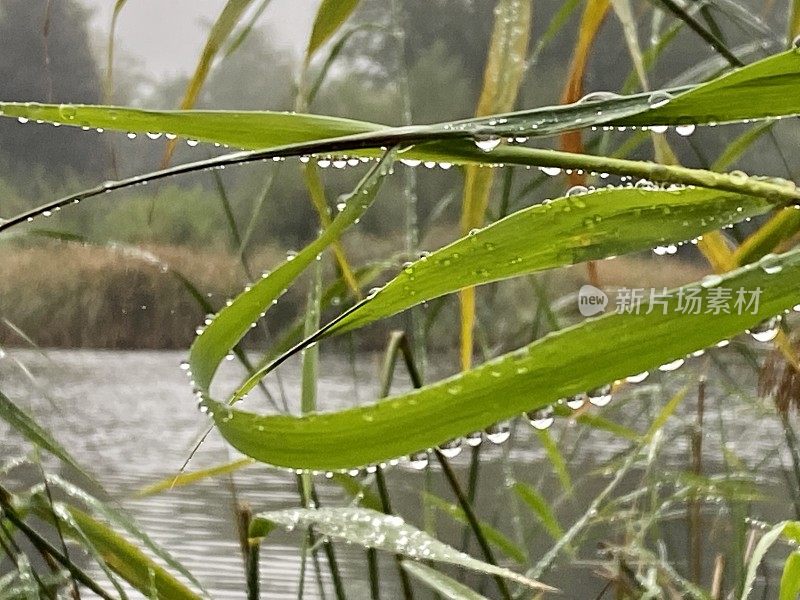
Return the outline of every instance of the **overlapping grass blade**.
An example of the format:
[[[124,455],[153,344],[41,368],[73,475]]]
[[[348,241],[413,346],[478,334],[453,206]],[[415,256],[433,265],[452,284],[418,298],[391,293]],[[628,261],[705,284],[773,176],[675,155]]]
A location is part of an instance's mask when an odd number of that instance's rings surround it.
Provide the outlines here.
[[[381,161],[374,165],[351,194],[342,200],[345,207],[319,237],[295,256],[255,283],[219,312],[213,320],[195,340],[190,349],[189,364],[191,374],[196,388],[204,393],[208,392],[213,376],[225,356],[241,340],[251,327],[283,293],[286,289],[323,250],[364,213],[374,199],[383,179],[390,171],[395,152],[389,150]]]
[[[610,314],[552,334],[525,347],[488,362],[475,369],[403,395],[368,406],[299,418],[287,416],[263,416],[236,410],[210,400],[208,404],[222,435],[238,450],[265,463],[301,469],[343,469],[383,462],[442,442],[570,396],[683,357],[692,352],[709,347],[797,304],[800,298],[800,249],[779,256],[772,255],[723,277],[717,277],[673,291],[665,303],[646,314]],[[757,310],[740,314],[684,314],[678,310],[679,295],[694,289],[703,302],[720,289],[760,291]]]
[[[79,487],[54,474],[48,474],[46,479],[49,483],[58,487],[71,497],[78,500],[91,510],[93,514],[101,516],[112,525],[121,529],[137,540],[157,557],[164,561],[166,565],[184,577],[199,589],[205,591],[201,583],[168,551],[156,542],[128,515],[122,510],[116,508],[109,503],[100,500]]]
[[[567,197],[524,209],[471,234],[409,265],[375,294],[361,302],[325,327],[314,339],[354,329],[384,318],[418,304],[472,285],[477,285],[534,272],[649,248],[661,244],[678,243],[741,220],[767,212],[773,205],[764,199],[697,188],[676,190],[614,189],[608,188],[584,195]],[[242,394],[250,389],[272,366],[265,365],[241,387]]]
[[[0,391],[0,419],[4,420],[15,430],[33,444],[49,452],[74,469],[93,481],[92,477],[52,435],[42,427],[29,415],[21,409]]]
[[[406,523],[402,518],[363,508],[320,508],[315,510],[303,509],[293,509],[260,513],[254,516],[250,531],[251,537],[265,537],[278,526],[291,530],[312,527],[321,535],[344,540],[348,542],[397,554],[416,560],[428,560],[456,565],[479,572],[500,576],[533,589],[553,589],[540,583],[522,576],[508,569],[491,565],[473,558],[441,542],[424,532]]]
[[[525,71],[525,62],[523,58],[526,53],[530,36],[532,13],[532,0],[501,0],[496,4],[494,24],[483,79],[483,83],[476,111],[478,117],[510,111],[514,108]],[[462,201],[461,224],[462,235],[472,229],[483,225],[494,179],[494,172],[471,165],[466,168]],[[473,331],[475,324],[475,289],[465,288],[460,296],[461,318],[460,352],[462,369],[467,369],[471,366],[473,350]]]
[[[359,4],[359,0],[323,0],[318,8],[305,56],[305,64],[308,64],[316,52],[339,28],[349,17]]]
[[[438,594],[442,597],[448,600],[487,600],[485,596],[479,594],[473,590],[455,580],[432,568],[427,566],[423,563],[408,561],[402,562],[402,568],[419,580],[427,585]]]
[[[488,542],[495,546],[508,557],[520,564],[525,564],[527,559],[524,551],[505,535],[497,529],[484,522],[480,522],[480,528],[481,532]],[[431,493],[423,492],[423,503],[442,512],[454,520],[462,524],[469,524],[464,512],[460,507],[455,504],[450,503]]]
[[[260,149],[295,143],[312,142],[349,136],[353,139],[340,145],[338,151],[377,148],[388,145],[420,143],[475,136],[522,137],[553,135],[575,129],[597,126],[708,124],[800,114],[800,82],[800,52],[788,51],[767,58],[697,86],[665,90],[676,97],[664,103],[669,96],[648,93],[563,106],[548,107],[424,126],[390,128],[376,124],[331,117],[262,111],[250,112],[213,111],[150,111],[118,107],[24,103],[0,103],[0,112],[7,117],[85,127],[139,133],[171,133],[199,140],[252,149]],[[460,152],[448,153],[448,144],[410,150],[406,157],[457,162],[466,160]],[[298,153],[315,153],[313,146],[298,148]],[[320,152],[333,151],[321,146]]]
[[[553,539],[557,540],[562,536],[564,532],[546,500],[542,497],[540,493],[532,487],[522,482],[514,482],[513,489],[516,495],[528,506],[545,529]]]
[[[102,522],[73,506],[66,506],[72,521],[79,527],[83,535],[90,540],[93,546],[100,554],[107,565],[136,589],[147,595],[154,585],[159,597],[174,600],[197,600],[201,598],[135,546]]]

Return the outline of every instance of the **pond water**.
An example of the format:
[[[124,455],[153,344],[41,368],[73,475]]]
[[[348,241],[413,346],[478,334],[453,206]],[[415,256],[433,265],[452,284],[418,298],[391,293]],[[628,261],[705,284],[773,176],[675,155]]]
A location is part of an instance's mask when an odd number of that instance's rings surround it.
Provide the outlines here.
[[[136,490],[177,472],[207,421],[197,409],[180,364],[185,352],[55,351],[9,350],[0,362],[0,390],[36,416],[100,482],[115,501],[130,512],[153,538],[163,545],[206,585],[214,598],[243,598],[243,572],[234,518],[233,497],[259,511],[298,506],[293,474],[260,466],[148,498],[134,498]],[[772,520],[792,515],[781,468],[790,464],[780,423],[769,407],[753,400],[753,371],[740,366],[741,359],[728,349],[715,360],[697,361],[673,373],[654,375],[642,384],[630,386],[607,407],[592,412],[643,431],[659,408],[684,384],[691,390],[684,405],[666,430],[658,468],[686,469],[690,463],[688,427],[694,418],[696,382],[699,370],[718,362],[710,376],[703,452],[705,473],[723,472],[723,451],[735,454],[742,470],[757,469],[760,486],[783,500],[759,506],[753,516]],[[569,526],[611,478],[600,469],[631,443],[616,436],[561,418],[550,430],[566,455],[575,485],[575,496],[565,497],[535,431],[525,422],[517,419],[513,438],[500,447],[484,442],[477,504],[480,514],[514,539],[514,511],[509,510],[503,485],[510,477],[530,483],[555,504],[562,525]],[[322,410],[374,401],[381,356],[360,355],[355,366],[335,355],[323,355],[319,391]],[[299,533],[277,533],[269,537],[262,550],[263,599],[296,599],[301,562]],[[431,490],[451,502],[455,501],[437,469],[428,475],[402,464],[385,472],[395,510],[416,525],[424,524],[420,492],[428,479]],[[596,597],[604,583],[594,575],[591,550],[548,574],[545,580],[560,587],[567,598]],[[370,597],[364,551],[355,546],[335,545],[350,599]],[[189,469],[199,469],[240,457],[212,432],[190,463]],[[526,548],[535,563],[551,547],[552,541],[532,524],[532,516],[522,516]],[[0,421],[0,460],[28,451],[27,445],[4,423]],[[321,475],[316,477],[322,506],[346,505],[350,498]],[[281,369],[281,384],[291,407],[299,403],[299,375],[296,363]],[[380,566],[385,598],[398,597],[394,565],[384,557]],[[437,519],[441,538],[453,544],[461,540],[461,529],[440,514]],[[219,377],[222,388],[234,385],[243,374],[234,363],[226,363]],[[313,568],[307,571],[305,598],[321,598]],[[31,483],[36,472],[23,469],[12,474],[11,488]],[[684,535],[681,523],[672,537],[676,548],[670,560],[685,561],[680,549]],[[470,457],[466,451],[452,461],[459,475],[465,479]],[[333,597],[327,570],[322,566],[325,597]],[[251,408],[268,412],[266,401],[248,400]],[[394,391],[409,387],[407,379],[398,373]],[[483,591],[491,599],[497,591],[488,580]],[[55,461],[47,460],[49,470],[64,473]],[[724,376],[716,370],[725,362],[731,365]],[[274,379],[269,381],[273,394],[280,395]],[[704,511],[713,519],[714,505]],[[473,543],[470,553],[480,556]]]

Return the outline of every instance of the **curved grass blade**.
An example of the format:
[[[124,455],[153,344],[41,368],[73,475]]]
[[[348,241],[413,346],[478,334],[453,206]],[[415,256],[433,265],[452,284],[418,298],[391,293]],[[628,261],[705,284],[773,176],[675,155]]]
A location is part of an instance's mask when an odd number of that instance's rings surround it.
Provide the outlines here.
[[[339,28],[349,17],[359,4],[359,0],[323,0],[318,9],[307,48],[304,61],[306,66],[310,62],[313,56],[316,52]]]
[[[610,314],[554,333],[527,346],[486,363],[477,368],[420,389],[372,405],[305,417],[263,416],[232,409],[209,399],[207,403],[222,435],[238,450],[264,463],[300,469],[337,470],[383,462],[427,448],[567,397],[687,356],[691,352],[707,348],[797,304],[800,299],[800,249],[781,255],[772,255],[722,277],[718,276],[673,291],[664,303],[647,314]],[[741,314],[681,314],[678,301],[688,293],[696,294],[703,305],[721,289],[758,291],[758,306]],[[642,312],[647,313],[648,304],[645,300]]]
[[[764,59],[697,86],[662,90],[676,96],[663,105],[664,94],[654,103],[652,93],[637,94],[595,102],[581,102],[564,106],[548,107],[424,126],[391,128],[371,123],[331,117],[263,111],[151,111],[108,106],[52,105],[33,103],[0,103],[0,113],[6,117],[76,126],[156,135],[167,132],[199,140],[252,149],[316,142],[352,135],[350,142],[333,148],[323,145],[298,148],[297,154],[353,150],[476,136],[521,137],[552,135],[576,129],[594,126],[633,126],[720,123],[800,114],[800,99],[798,77],[800,73],[800,52],[788,51]],[[435,148],[433,153],[412,149],[405,157],[426,160],[463,161],[465,157],[459,153],[449,154],[446,146]]]
[[[17,406],[6,396],[0,391],[0,419],[4,420],[14,429],[33,444],[49,452],[93,482],[94,478],[82,467],[60,443],[55,440],[49,432],[37,424],[35,420]]]
[[[564,532],[558,521],[547,502],[533,487],[521,482],[515,482],[512,487],[517,496],[528,506],[545,529],[555,541],[563,536]]]
[[[486,597],[481,595],[457,581],[422,563],[410,561],[404,561],[401,567],[420,581],[426,584],[440,596],[449,600],[487,600]]]
[[[342,200],[346,206],[316,240],[307,246],[292,259],[288,260],[237,297],[230,305],[222,309],[195,340],[190,349],[189,360],[190,371],[197,389],[204,394],[208,393],[214,373],[229,351],[241,340],[251,327],[309,264],[363,214],[373,201],[383,179],[390,171],[396,151],[389,151],[369,172],[350,195]]]
[[[250,531],[251,537],[265,537],[278,526],[291,530],[312,527],[323,536],[342,539],[348,542],[397,554],[416,560],[429,560],[461,566],[468,569],[505,578],[533,589],[548,590],[554,589],[507,569],[488,564],[473,558],[441,542],[424,532],[408,524],[400,517],[362,508],[320,508],[315,510],[293,509],[260,513],[254,516]]]
[[[779,595],[779,600],[795,600],[800,594],[800,551],[794,550],[786,560],[783,570],[780,582]]]
[[[196,471],[184,472],[177,475],[167,477],[143,488],[134,493],[136,497],[145,497],[169,491],[176,487],[180,487],[190,485],[203,480],[231,473],[242,469],[255,463],[254,459],[243,458]]]
[[[65,506],[75,524],[79,527],[83,535],[90,540],[93,546],[100,554],[107,565],[136,589],[147,595],[153,585],[159,597],[174,600],[199,600],[200,596],[193,592],[140,550],[106,525],[73,506]]]
[[[795,522],[785,521],[775,525],[775,526],[764,534],[756,545],[753,551],[748,564],[744,584],[742,590],[741,600],[745,600],[749,598],[758,573],[758,569],[764,557],[769,549],[784,533],[786,529],[797,528],[798,524]]]
[[[168,551],[157,543],[129,516],[123,511],[115,508],[108,503],[101,501],[77,486],[54,474],[46,475],[48,482],[57,486],[71,497],[80,501],[96,515],[100,515],[111,524],[123,530],[141,542],[143,546],[149,550],[157,557],[163,560],[165,564],[184,577],[199,589],[206,593],[202,584]]]
[[[526,564],[527,558],[524,551],[511,540],[501,532],[487,523],[481,522],[480,527],[481,532],[487,541],[499,549],[507,556],[516,562],[523,565]],[[455,504],[450,503],[431,493],[423,492],[423,503],[429,507],[435,508],[447,515],[452,519],[462,524],[469,524],[464,512],[460,507]]]
[[[737,221],[767,212],[774,206],[763,199],[696,188],[676,191],[608,188],[584,195],[567,197],[524,209],[471,234],[409,265],[375,294],[358,304],[322,329],[313,339],[342,333],[379,320],[418,304],[471,285],[478,285],[543,270],[649,248],[656,245],[682,242]],[[242,388],[242,393],[248,390],[273,367],[267,365],[252,376]]]

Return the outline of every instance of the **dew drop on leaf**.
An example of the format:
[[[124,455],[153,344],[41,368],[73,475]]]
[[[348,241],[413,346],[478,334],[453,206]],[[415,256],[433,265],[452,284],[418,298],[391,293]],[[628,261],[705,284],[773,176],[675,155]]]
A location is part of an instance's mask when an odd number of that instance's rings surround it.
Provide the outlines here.
[[[469,433],[465,437],[465,441],[468,445],[472,447],[476,447],[480,445],[482,441],[483,436],[481,431],[478,431]]]
[[[661,107],[665,105],[673,99],[673,97],[670,93],[663,91],[655,91],[649,96],[648,101],[648,105],[653,109]]]
[[[749,330],[751,337],[757,341],[765,343],[774,340],[778,333],[781,320],[779,316],[775,316],[762,322]]]
[[[447,458],[453,458],[457,456],[461,453],[462,447],[463,438],[456,438],[445,442],[438,446],[439,451]]]
[[[585,403],[584,394],[578,394],[573,396],[566,398],[564,402],[569,409],[573,410],[577,410],[583,407]]]
[[[485,433],[488,440],[495,444],[501,444],[510,438],[510,425],[506,422],[500,422],[492,425],[486,428]]]
[[[428,466],[429,462],[429,457],[427,451],[423,451],[421,452],[417,452],[409,456],[409,466],[416,470],[423,470]]]
[[[607,405],[611,401],[612,395],[612,388],[611,384],[607,384],[588,391],[586,394],[590,403],[595,406],[602,407]]]
[[[692,135],[697,127],[693,124],[686,124],[684,125],[680,125],[676,126],[675,130],[678,135],[686,137]]]
[[[480,149],[485,152],[489,152],[493,150],[500,144],[501,140],[499,136],[490,135],[488,136],[475,136],[474,141],[475,145]]]
[[[526,415],[532,427],[538,430],[543,430],[548,428],[554,423],[554,412],[553,407],[550,406],[527,412]]]

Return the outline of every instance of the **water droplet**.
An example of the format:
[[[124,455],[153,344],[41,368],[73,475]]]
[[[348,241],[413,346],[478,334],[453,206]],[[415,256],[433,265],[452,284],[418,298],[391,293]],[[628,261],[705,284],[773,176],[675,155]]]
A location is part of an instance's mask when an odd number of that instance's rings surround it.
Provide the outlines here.
[[[200,143],[196,140],[192,139],[187,139],[186,142],[187,145],[191,147],[194,147],[198,145]]]
[[[589,191],[587,187],[581,185],[577,185],[568,189],[565,195],[566,197],[570,197],[585,194]]]
[[[795,312],[800,312],[800,304],[798,304],[794,306],[792,310]]]
[[[794,38],[792,42],[792,46],[796,51],[800,51],[800,35],[799,35]]]
[[[595,406],[602,407],[607,405],[611,401],[612,395],[612,388],[611,384],[607,384],[593,389],[587,392],[586,395],[588,398],[589,402]]]
[[[648,105],[652,108],[658,108],[663,106],[670,102],[673,98],[672,94],[664,91],[655,91],[649,96],[648,101]]]
[[[585,399],[583,394],[579,394],[566,398],[564,402],[569,409],[573,410],[577,410],[583,407],[585,403]]]
[[[649,371],[644,371],[644,372],[634,375],[627,377],[626,381],[630,383],[639,383],[645,380],[649,375]]]
[[[465,436],[465,441],[468,445],[472,447],[476,447],[480,445],[482,441],[483,436],[481,431],[478,431],[469,433]]]
[[[749,179],[748,174],[740,170],[734,170],[729,173],[729,177],[735,182],[740,184],[745,182]]]
[[[332,162],[333,167],[337,169],[342,169],[346,167],[348,162],[344,159],[337,159]]]
[[[526,415],[532,427],[539,430],[543,430],[548,428],[554,423],[554,411],[551,405],[537,410],[527,412]]]
[[[558,176],[561,172],[561,168],[557,167],[540,166],[539,169],[540,171],[549,176]]]
[[[149,139],[154,140],[156,140],[160,138],[163,134],[160,132],[147,132],[146,135]]]
[[[186,371],[188,371],[190,367],[190,365],[188,361],[182,361],[180,364],[180,369]]]
[[[128,139],[132,139],[130,140],[136,139],[137,135],[135,132],[128,132],[127,135]]]
[[[576,102],[579,103],[588,103],[606,101],[615,99],[621,97],[617,94],[612,92],[604,91],[594,91],[596,92],[591,92],[585,95]]]
[[[422,161],[417,159],[400,159],[400,162],[405,165],[411,167],[415,167],[420,165]]]
[[[331,164],[331,160],[327,159],[320,159],[317,161],[317,165],[321,168],[326,168],[330,166]]]
[[[709,288],[714,287],[720,284],[723,280],[722,276],[714,274],[709,275],[705,276],[701,279],[701,286],[704,288]]]
[[[778,334],[781,321],[780,316],[776,316],[762,322],[749,330],[750,335],[757,341],[762,342],[768,342],[773,340]]]
[[[686,124],[684,125],[680,125],[676,126],[675,130],[678,135],[686,137],[692,135],[697,127],[693,124]]]
[[[659,368],[660,371],[665,372],[670,372],[678,369],[685,363],[685,359],[680,358],[673,361],[662,364]]]
[[[475,145],[480,149],[485,152],[489,152],[493,150],[500,144],[501,140],[500,136],[491,135],[486,136],[475,136],[474,141]]]
[[[18,117],[17,120],[19,123],[24,124],[25,124],[29,122],[29,119],[24,117]]]
[[[429,457],[427,451],[423,451],[409,455],[409,466],[416,470],[423,470],[428,466],[429,462]]]
[[[438,448],[443,455],[448,458],[453,458],[457,456],[461,453],[462,447],[463,438],[455,438],[444,443],[438,446]]]
[[[500,423],[496,423],[486,428],[485,433],[488,440],[495,444],[501,444],[510,438],[510,425],[506,422],[502,422]]]
[[[660,134],[664,133],[668,130],[668,126],[666,125],[653,125],[655,126],[650,126],[650,131]]]

